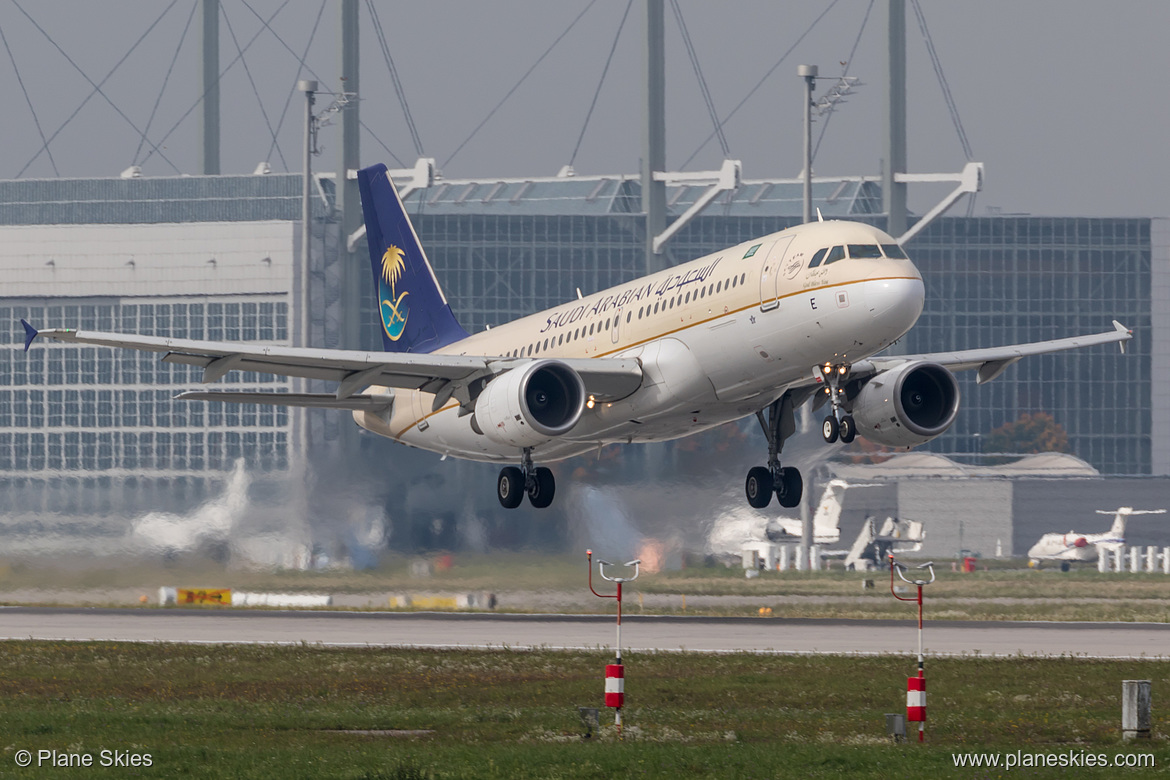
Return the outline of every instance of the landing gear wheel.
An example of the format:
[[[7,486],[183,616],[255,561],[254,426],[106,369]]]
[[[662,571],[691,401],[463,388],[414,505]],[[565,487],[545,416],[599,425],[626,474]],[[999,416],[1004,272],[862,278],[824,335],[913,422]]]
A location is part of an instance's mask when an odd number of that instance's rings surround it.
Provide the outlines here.
[[[555,479],[550,469],[543,467],[537,467],[534,471],[533,477],[527,489],[527,495],[532,506],[536,508],[545,508],[551,505],[555,491]]]
[[[781,506],[785,508],[792,508],[798,506],[802,497],[803,489],[803,480],[799,470],[793,467],[785,467],[780,470],[780,478],[779,483],[776,487],[777,498]]]
[[[757,508],[766,508],[770,502],[773,489],[773,481],[770,471],[764,467],[754,467],[749,470],[745,485],[745,492],[750,506]]]
[[[822,426],[822,434],[826,443],[833,443],[838,440],[840,427],[836,417],[830,416],[824,419]]]
[[[525,492],[524,487],[524,479],[522,471],[518,467],[509,466],[501,469],[497,484],[497,496],[503,508],[512,509],[518,507],[522,501]]]
[[[847,444],[853,442],[857,434],[856,424],[851,416],[845,416],[840,420],[839,427],[839,435],[840,441]]]

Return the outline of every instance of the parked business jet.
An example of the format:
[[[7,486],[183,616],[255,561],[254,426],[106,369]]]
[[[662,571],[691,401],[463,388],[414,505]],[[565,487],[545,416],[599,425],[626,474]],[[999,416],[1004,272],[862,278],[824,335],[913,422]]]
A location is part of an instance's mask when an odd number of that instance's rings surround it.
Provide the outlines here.
[[[1092,562],[1097,560],[1102,549],[1113,552],[1124,546],[1127,519],[1132,515],[1165,513],[1167,509],[1149,510],[1136,510],[1130,507],[1121,507],[1114,511],[1096,510],[1097,514],[1114,515],[1114,522],[1107,533],[1084,534],[1071,531],[1066,534],[1056,533],[1044,534],[1029,550],[1028,555],[1031,565],[1035,566],[1046,560],[1061,561],[1063,570],[1067,571],[1069,562]]]
[[[959,408],[959,388],[951,371],[975,369],[982,384],[1025,356],[1129,340],[1132,333],[1115,321],[1113,330],[1088,336],[962,352],[883,357],[879,354],[911,329],[923,309],[924,286],[919,272],[893,238],[874,227],[854,222],[824,221],[796,226],[470,336],[457,324],[384,165],[377,165],[358,172],[385,353],[225,343],[56,329],[41,332],[55,340],[159,352],[163,361],[204,367],[203,381],[210,384],[234,370],[336,381],[336,392],[320,394],[185,392],[179,399],[350,409],[358,426],[405,444],[461,458],[505,463],[496,482],[500,504],[512,509],[527,495],[532,506],[548,507],[556,490],[551,470],[535,463],[563,460],[610,443],[654,442],[677,438],[755,414],[769,443],[766,464],[749,470],[745,489],[749,504],[762,509],[775,493],[782,507],[797,506],[804,486],[799,469],[780,464],[784,442],[795,431],[794,410],[812,399],[815,408],[830,404],[822,428],[826,441],[850,441],[859,434],[884,445],[911,447],[946,432]],[[26,322],[26,351],[38,331]]]

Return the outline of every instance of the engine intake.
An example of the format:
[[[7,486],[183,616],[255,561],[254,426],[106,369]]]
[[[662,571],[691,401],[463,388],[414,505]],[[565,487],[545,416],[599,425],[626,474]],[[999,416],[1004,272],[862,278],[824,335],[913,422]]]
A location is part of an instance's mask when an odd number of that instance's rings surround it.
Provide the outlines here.
[[[917,361],[877,374],[864,385],[854,399],[852,413],[859,433],[872,441],[889,446],[910,447],[924,443],[944,433],[953,422],[959,408],[960,390],[954,375],[942,365]]]
[[[484,435],[495,442],[520,448],[535,446],[567,433],[578,423],[586,404],[586,391],[580,375],[570,367],[556,360],[539,360],[508,372],[490,381],[479,396],[476,403],[475,422]]]

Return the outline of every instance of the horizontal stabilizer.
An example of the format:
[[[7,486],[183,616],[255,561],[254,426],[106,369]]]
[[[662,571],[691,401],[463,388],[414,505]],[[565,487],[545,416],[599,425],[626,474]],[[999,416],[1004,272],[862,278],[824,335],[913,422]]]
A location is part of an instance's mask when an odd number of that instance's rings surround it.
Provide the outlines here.
[[[182,400],[214,401],[232,403],[249,403],[284,406],[343,409],[358,411],[383,412],[393,404],[393,395],[374,395],[356,394],[340,400],[333,394],[276,393],[268,392],[196,391],[182,392],[174,398]]]

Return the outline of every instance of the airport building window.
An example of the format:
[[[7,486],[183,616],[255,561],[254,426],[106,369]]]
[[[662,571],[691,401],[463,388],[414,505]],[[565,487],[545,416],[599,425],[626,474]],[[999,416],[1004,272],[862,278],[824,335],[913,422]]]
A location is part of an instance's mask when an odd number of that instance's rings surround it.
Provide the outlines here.
[[[8,429],[0,439],[0,468],[8,478],[27,479],[42,471],[115,473],[157,471],[197,478],[208,471],[230,470],[236,457],[246,456],[251,465],[265,469],[287,469],[290,417],[285,407],[175,401],[173,396],[200,383],[202,368],[161,362],[158,354],[49,342],[0,365],[0,428]],[[231,333],[239,341],[287,342],[289,310],[286,300],[251,300],[199,303],[161,301],[149,303],[134,301],[56,302],[0,306],[0,317],[16,326],[0,328],[0,343],[24,346],[20,317],[39,324],[180,338],[206,338],[209,332]],[[232,372],[219,385],[238,391],[284,391],[291,383],[280,377]],[[249,452],[224,446],[229,429],[235,436],[264,437],[265,445]],[[40,489],[53,493],[43,481]]]

